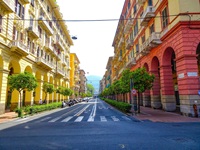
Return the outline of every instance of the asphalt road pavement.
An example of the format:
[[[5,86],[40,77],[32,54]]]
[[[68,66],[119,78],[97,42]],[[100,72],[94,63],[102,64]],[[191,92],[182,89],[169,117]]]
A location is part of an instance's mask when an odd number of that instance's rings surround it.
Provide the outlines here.
[[[71,107],[62,109],[62,110],[49,114],[13,120],[12,123],[12,127],[10,122],[7,129],[5,123],[3,128],[0,127],[0,150],[8,149],[9,150],[15,149],[16,150],[30,150],[51,149],[55,150],[59,149],[72,150],[119,150],[123,149],[127,150],[142,149],[150,149],[155,150],[160,149],[167,150],[174,149],[179,150],[185,149],[196,150],[200,150],[200,123],[158,123],[145,121],[141,122],[131,116],[128,116],[117,110],[99,99],[93,99],[88,102],[79,103]]]

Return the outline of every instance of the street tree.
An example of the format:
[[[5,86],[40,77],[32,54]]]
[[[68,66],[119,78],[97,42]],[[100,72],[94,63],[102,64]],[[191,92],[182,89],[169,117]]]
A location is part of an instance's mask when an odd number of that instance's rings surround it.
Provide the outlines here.
[[[151,75],[147,72],[145,68],[139,68],[135,70],[131,73],[131,78],[133,82],[134,86],[134,90],[135,88],[138,92],[138,113],[140,113],[140,101],[141,93],[145,92],[145,90],[148,90],[152,88],[153,86],[153,84],[155,77],[153,74]]]
[[[94,93],[94,88],[92,84],[87,84],[87,93],[88,91],[89,95],[93,95]]]
[[[121,83],[120,81],[121,87],[121,91],[123,95],[123,99],[125,99],[125,95],[124,97],[125,94],[130,92],[130,79],[131,73],[130,69],[125,69],[122,73],[122,75],[120,79]]]
[[[23,72],[25,73],[15,74],[8,76],[8,83],[10,87],[10,91],[13,92],[15,89],[19,92],[20,98],[19,106],[21,109],[22,105],[22,91],[26,90],[28,91],[32,91],[36,88],[38,84],[37,83],[36,77],[32,74],[28,72]]]
[[[47,100],[47,94],[50,94],[54,92],[54,88],[53,84],[52,84],[45,82],[44,83],[42,89],[45,94],[45,103]]]

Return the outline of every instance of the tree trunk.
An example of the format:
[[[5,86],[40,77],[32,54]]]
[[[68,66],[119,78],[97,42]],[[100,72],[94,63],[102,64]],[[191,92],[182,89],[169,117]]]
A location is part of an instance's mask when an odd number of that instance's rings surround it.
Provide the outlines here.
[[[19,91],[20,99],[20,105],[19,105],[21,109],[22,105],[22,102],[21,91]]]

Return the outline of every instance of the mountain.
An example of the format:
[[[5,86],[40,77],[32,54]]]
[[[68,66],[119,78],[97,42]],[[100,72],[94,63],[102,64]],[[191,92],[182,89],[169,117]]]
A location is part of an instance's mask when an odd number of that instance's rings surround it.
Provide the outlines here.
[[[89,75],[90,76],[86,76],[87,80],[88,85],[89,84],[92,84],[95,90],[94,94],[95,93],[98,93],[99,91],[99,83],[102,78],[101,76]]]

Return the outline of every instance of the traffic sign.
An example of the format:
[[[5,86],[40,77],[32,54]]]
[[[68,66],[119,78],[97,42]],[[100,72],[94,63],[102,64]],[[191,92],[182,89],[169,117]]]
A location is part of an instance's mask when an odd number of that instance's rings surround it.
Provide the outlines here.
[[[131,90],[132,95],[136,95],[137,93],[138,92],[134,89]]]

